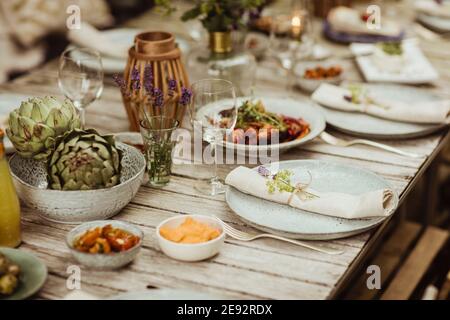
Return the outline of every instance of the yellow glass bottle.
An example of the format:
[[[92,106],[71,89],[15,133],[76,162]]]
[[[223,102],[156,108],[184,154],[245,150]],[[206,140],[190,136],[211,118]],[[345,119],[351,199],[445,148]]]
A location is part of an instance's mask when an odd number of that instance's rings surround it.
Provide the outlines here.
[[[5,154],[5,150],[3,142],[4,133],[0,128],[0,246],[13,247],[17,247],[21,242],[20,219],[20,204],[14,186]]]

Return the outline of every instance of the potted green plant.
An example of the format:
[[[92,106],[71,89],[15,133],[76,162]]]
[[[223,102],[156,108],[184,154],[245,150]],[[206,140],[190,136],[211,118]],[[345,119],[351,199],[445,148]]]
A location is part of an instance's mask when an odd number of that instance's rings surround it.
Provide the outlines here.
[[[215,53],[226,53],[232,51],[231,32],[245,27],[243,20],[245,16],[254,11],[256,11],[263,6],[266,0],[196,0],[194,6],[183,14],[180,18],[184,21],[195,19],[199,19],[203,26],[209,33],[209,48]],[[157,4],[166,8],[169,12],[174,10],[170,0],[156,0]]]
[[[236,42],[232,40],[232,32],[245,29],[246,25],[245,21],[248,16],[255,12],[259,11],[267,0],[195,0],[193,7],[182,14],[181,19],[185,21],[194,19],[198,19],[209,34],[208,50],[204,44],[192,49],[187,58],[187,68],[190,79],[194,81],[209,77],[224,79],[231,81],[235,86],[239,94],[250,95],[252,92],[255,80],[256,68],[256,60],[254,56],[239,46],[232,47]],[[170,0],[156,0],[157,4],[166,8],[169,12],[174,10]]]

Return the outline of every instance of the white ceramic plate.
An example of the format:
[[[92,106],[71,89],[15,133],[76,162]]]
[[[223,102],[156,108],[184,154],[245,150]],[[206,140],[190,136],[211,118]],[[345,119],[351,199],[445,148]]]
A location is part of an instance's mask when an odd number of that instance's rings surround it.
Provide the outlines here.
[[[261,100],[268,111],[296,118],[302,118],[310,124],[310,132],[302,138],[291,141],[278,144],[272,144],[260,146],[256,145],[249,145],[239,144],[223,141],[219,143],[219,145],[231,150],[235,150],[239,154],[258,155],[262,151],[267,151],[267,153],[272,153],[275,149],[280,153],[310,141],[319,135],[325,128],[325,118],[322,112],[310,102],[305,100],[303,101],[297,101],[289,98],[275,97],[258,97],[254,100]],[[245,101],[251,99],[247,97],[241,97],[237,99],[238,107]],[[200,113],[197,117],[201,117]]]
[[[450,20],[449,18],[433,16],[432,15],[428,15],[424,13],[419,13],[417,16],[417,20],[419,21],[425,25],[437,31],[444,32],[450,32]]]
[[[410,84],[416,84],[432,82],[438,79],[439,75],[414,41],[404,41],[403,45],[405,64],[401,71],[397,72],[382,70],[378,67],[374,61],[374,55],[365,55],[357,56],[356,59],[358,65],[367,81],[372,82],[390,82]],[[357,45],[352,45],[353,49]],[[365,45],[369,47],[374,45]]]
[[[20,106],[21,102],[26,100],[29,98],[28,96],[16,94],[0,93],[0,129],[1,127],[4,131],[8,125],[8,121],[9,113]],[[14,152],[14,148],[11,142],[8,138],[5,132],[5,137],[4,141],[6,153],[10,153]]]
[[[399,122],[384,119],[361,113],[340,111],[335,109],[319,106],[325,115],[327,123],[338,130],[354,135],[371,138],[388,139],[393,139],[410,138],[424,136],[439,130],[446,126],[445,124],[422,124]],[[418,103],[423,102],[424,108],[428,107],[427,102],[435,101],[441,98],[423,89],[399,85],[369,84],[364,85],[373,95],[380,96],[385,96],[386,98],[393,99],[409,103]]]
[[[345,219],[312,213],[262,199],[243,193],[232,187],[229,187],[226,194],[226,201],[230,208],[244,221],[256,228],[264,231],[296,239],[321,240],[343,238],[363,232],[376,226],[386,219],[386,217],[380,217],[364,219]],[[351,166],[315,160],[295,160],[279,162],[280,169],[291,169],[297,177],[308,179],[308,170],[312,176],[311,188],[323,192],[339,191],[344,193],[357,194],[384,188],[392,188],[385,180],[369,171]],[[398,202],[398,196],[394,194],[394,212]]]
[[[118,28],[101,32],[111,41],[115,43],[119,43],[125,47],[128,43],[130,47],[133,45],[135,36],[143,30],[138,29],[128,28]],[[119,73],[123,72],[126,66],[127,59],[121,59],[102,55],[102,60],[103,68],[104,72],[108,74]],[[187,40],[178,36],[177,35],[176,41],[181,51],[186,55],[188,52],[190,47]]]

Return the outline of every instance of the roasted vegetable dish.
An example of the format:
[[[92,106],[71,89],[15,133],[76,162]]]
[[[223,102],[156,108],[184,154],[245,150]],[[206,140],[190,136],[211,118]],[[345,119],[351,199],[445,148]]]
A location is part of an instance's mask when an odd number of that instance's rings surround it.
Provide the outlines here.
[[[16,264],[11,261],[5,256],[0,252],[0,298],[3,296],[9,296],[13,294],[17,288],[19,284],[20,271],[20,267]]]
[[[320,80],[334,78],[340,76],[342,72],[342,68],[340,66],[336,65],[337,66],[332,66],[327,68],[319,66],[318,66],[314,68],[306,69],[303,76],[306,79],[316,80]]]
[[[261,145],[265,144],[280,143],[302,138],[310,132],[310,127],[307,122],[300,118],[295,118],[268,112],[261,101],[251,102],[253,101],[246,101],[239,107],[237,121],[234,130],[231,135],[226,137],[227,141],[240,144],[248,144],[252,145],[257,144]],[[227,111],[221,113],[222,118],[221,122],[230,121]],[[278,139],[274,138],[278,135]]]
[[[138,244],[140,240],[140,238],[126,231],[117,228],[113,228],[110,224],[106,226],[88,230],[76,239],[73,245],[76,250],[83,252],[95,254],[106,254],[116,252],[122,252],[130,249]]]

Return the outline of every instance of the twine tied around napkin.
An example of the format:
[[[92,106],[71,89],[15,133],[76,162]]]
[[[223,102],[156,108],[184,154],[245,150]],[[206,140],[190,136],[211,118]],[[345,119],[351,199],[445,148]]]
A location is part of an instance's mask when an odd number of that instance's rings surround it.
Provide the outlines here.
[[[294,189],[291,194],[288,200],[288,204],[291,205],[292,200],[294,196],[298,194],[299,198],[303,201],[307,201],[312,199],[319,198],[319,196],[305,190],[310,186],[310,185],[312,181],[312,175],[309,170],[308,172],[307,170],[310,179],[309,180],[306,184],[299,182],[295,184]]]
[[[287,204],[291,205],[294,197],[298,194],[300,200],[305,201],[313,199],[319,198],[319,196],[313,193],[305,190],[311,185],[312,179],[312,175],[309,170],[307,172],[309,176],[309,180],[307,183],[303,183],[299,182],[292,186],[290,180],[286,180],[293,174],[290,170],[283,170],[273,174],[270,170],[263,166],[258,167],[258,174],[266,179],[266,185],[269,187],[268,192],[272,194],[275,190],[275,186],[277,182],[281,182],[285,186],[293,191],[287,190],[283,187],[278,186],[278,192],[286,191],[291,193],[288,199]]]

